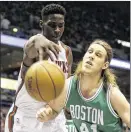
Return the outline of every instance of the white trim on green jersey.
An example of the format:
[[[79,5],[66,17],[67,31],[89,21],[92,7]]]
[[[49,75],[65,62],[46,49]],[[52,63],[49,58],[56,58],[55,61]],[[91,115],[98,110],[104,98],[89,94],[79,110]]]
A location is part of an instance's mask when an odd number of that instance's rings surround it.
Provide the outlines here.
[[[67,79],[67,91],[66,96],[65,107],[66,105],[70,94],[72,83],[72,81],[74,76],[71,76],[71,77]]]
[[[115,112],[111,104],[110,99],[110,93],[111,85],[109,83],[107,93],[107,104],[109,108],[110,111],[114,117],[119,118],[118,114]]]
[[[80,82],[78,80],[78,92],[80,96],[84,101],[88,102],[94,100],[98,95],[101,91],[103,87],[103,82],[101,83],[95,94],[91,97],[87,99],[88,98],[83,97],[83,96],[80,89]]]
[[[70,120],[68,119],[67,118],[66,122],[71,123],[74,121],[71,119]]]

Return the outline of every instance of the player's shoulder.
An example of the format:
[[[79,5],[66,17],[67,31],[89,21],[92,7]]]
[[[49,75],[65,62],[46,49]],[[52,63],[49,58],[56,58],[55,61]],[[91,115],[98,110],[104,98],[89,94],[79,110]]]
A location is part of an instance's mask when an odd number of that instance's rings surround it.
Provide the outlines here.
[[[117,85],[111,85],[110,83],[109,93],[110,91],[110,96],[111,100],[117,99],[118,98],[122,96],[122,92],[121,91]]]
[[[71,47],[64,43],[65,42],[60,41],[62,46],[64,47],[62,48],[65,48],[67,50],[71,50]]]
[[[65,80],[67,81],[65,82],[69,83],[74,77],[74,75],[71,76]]]
[[[114,93],[120,92],[119,86],[118,85],[110,84],[109,85],[109,90],[111,94],[116,94]]]

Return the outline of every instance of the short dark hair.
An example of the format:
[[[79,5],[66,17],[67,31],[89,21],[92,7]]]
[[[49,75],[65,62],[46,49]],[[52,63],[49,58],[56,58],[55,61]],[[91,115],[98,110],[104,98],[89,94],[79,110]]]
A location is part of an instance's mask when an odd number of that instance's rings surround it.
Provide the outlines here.
[[[51,14],[61,14],[65,16],[66,15],[66,11],[64,7],[58,4],[51,4],[47,5],[42,9],[41,14],[42,20],[44,16],[47,16]]]

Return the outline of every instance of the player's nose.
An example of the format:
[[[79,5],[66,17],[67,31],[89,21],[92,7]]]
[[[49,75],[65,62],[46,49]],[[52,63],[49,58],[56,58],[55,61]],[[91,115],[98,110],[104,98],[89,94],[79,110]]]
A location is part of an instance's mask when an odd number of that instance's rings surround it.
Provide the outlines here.
[[[60,32],[60,28],[57,26],[56,25],[55,32],[58,33]]]

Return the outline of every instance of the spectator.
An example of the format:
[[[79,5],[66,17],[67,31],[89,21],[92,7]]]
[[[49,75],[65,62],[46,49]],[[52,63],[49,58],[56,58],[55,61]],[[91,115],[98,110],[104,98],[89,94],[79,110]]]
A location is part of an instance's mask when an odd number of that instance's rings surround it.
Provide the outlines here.
[[[8,19],[6,19],[4,14],[1,14],[1,28],[7,30],[8,30],[11,23],[10,22]]]

